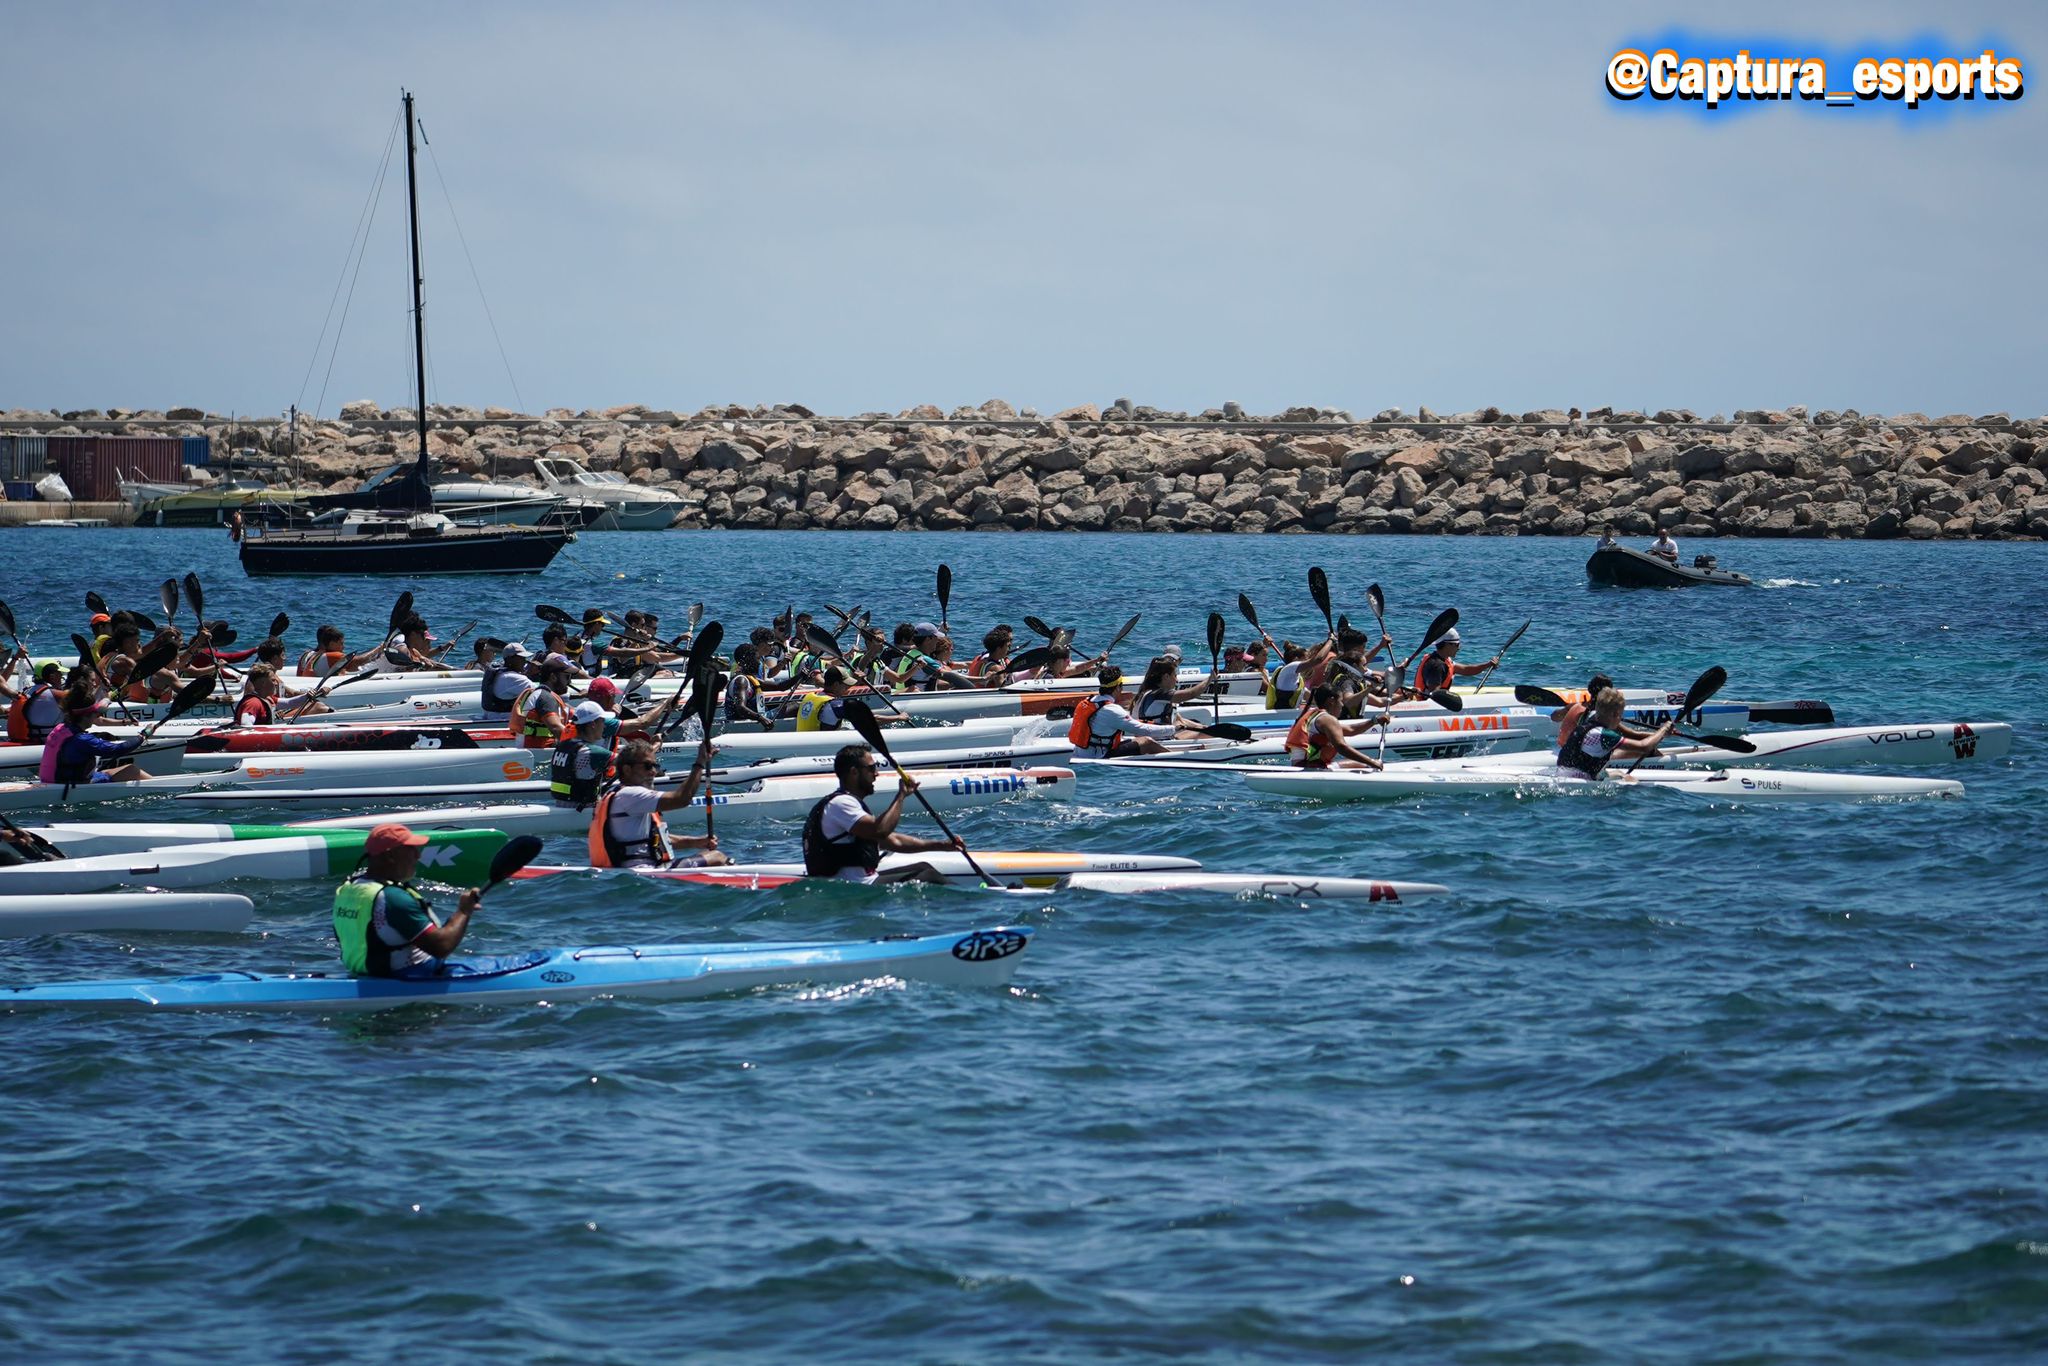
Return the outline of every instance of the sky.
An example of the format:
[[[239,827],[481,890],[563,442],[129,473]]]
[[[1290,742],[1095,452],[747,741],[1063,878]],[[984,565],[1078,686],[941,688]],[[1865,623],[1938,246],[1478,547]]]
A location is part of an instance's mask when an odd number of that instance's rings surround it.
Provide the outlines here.
[[[409,402],[412,389],[401,150],[378,180],[404,87],[417,96],[431,399],[541,409],[799,402],[829,414],[1003,400],[1045,411],[1117,399],[1194,412],[1234,399],[1250,410],[1597,406],[2047,413],[2048,8],[2036,5],[1719,4],[928,3],[112,3],[0,0],[12,55],[0,119],[9,201],[0,216],[0,409],[188,406],[255,414]],[[2044,66],[2032,94],[1988,108],[1688,107],[1612,98],[1603,77],[1617,49],[1665,39],[1701,54],[1973,55],[1986,45]],[[350,242],[375,197],[359,270]]]

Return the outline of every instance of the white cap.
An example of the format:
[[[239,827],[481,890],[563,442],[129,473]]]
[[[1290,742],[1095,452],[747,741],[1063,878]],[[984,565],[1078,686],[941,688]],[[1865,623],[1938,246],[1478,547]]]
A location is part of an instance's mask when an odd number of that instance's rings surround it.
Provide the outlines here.
[[[1456,627],[1450,627],[1438,639],[1437,643],[1461,643],[1461,637]]]
[[[574,723],[579,726],[606,719],[607,713],[602,705],[595,701],[586,699],[575,704],[571,714]]]
[[[1167,645],[1160,653],[1160,657],[1178,661],[1182,659],[1183,655],[1181,646],[1176,643]]]

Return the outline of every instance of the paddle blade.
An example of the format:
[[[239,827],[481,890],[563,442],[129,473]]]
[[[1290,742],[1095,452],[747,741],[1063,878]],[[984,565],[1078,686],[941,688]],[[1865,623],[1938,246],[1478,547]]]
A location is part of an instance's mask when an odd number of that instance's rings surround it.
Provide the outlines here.
[[[1437,689],[1428,694],[1428,699],[1447,710],[1453,712],[1462,712],[1464,705],[1464,699],[1460,696],[1445,689]]]
[[[551,604],[541,603],[535,605],[535,615],[539,619],[547,623],[569,625],[575,620],[566,610]]]
[[[942,622],[946,619],[952,587],[952,572],[947,564],[941,563],[936,570],[936,595],[941,611]]]
[[[104,599],[97,591],[88,590],[85,595],[86,605],[90,613],[99,614],[109,613]]]
[[[1024,673],[1044,667],[1056,653],[1048,646],[1040,646],[1020,653],[1012,657],[1007,672],[1014,673]]]
[[[71,633],[70,639],[78,653],[78,662],[82,665],[89,665],[92,661],[92,650],[91,643],[81,633]]]
[[[178,651],[175,643],[169,640],[162,640],[143,650],[137,659],[132,677],[139,681],[145,679],[168,666],[175,658]]]
[[[1340,634],[1350,630],[1351,625],[1347,614],[1339,614],[1336,619],[1336,629]]]
[[[836,637],[825,631],[823,627],[814,622],[805,629],[805,641],[813,651],[823,656],[834,658],[841,658],[841,651]]]
[[[1376,619],[1381,622],[1383,632],[1384,625],[1385,600],[1380,585],[1376,583],[1369,584],[1366,594],[1369,605],[1374,613]]]
[[[1054,629],[1048,626],[1038,617],[1027,614],[1023,619],[1027,627],[1048,640],[1053,640],[1057,637]]]
[[[410,589],[402,592],[392,608],[388,621],[387,633],[396,633],[401,623],[412,613],[414,597]]]
[[[224,647],[232,644],[238,637],[238,633],[232,628],[222,622],[215,624],[212,634],[212,639],[215,646]]]
[[[1226,622],[1221,613],[1211,610],[1207,620],[1207,642],[1212,658],[1212,663],[1220,657],[1227,628]]]
[[[1447,608],[1434,619],[1425,633],[1420,651],[1426,651],[1433,647],[1437,640],[1458,624],[1459,614],[1456,608]]]
[[[690,632],[694,635],[698,624],[702,619],[704,611],[704,604],[700,601],[691,605],[687,611],[686,616]]]
[[[10,637],[17,637],[17,627],[14,615],[6,603],[0,601],[0,630]]]
[[[724,635],[722,623],[714,620],[704,626],[703,630],[696,635],[687,658],[686,672],[689,677],[696,678],[704,672],[710,660],[715,657]]]
[[[490,861],[488,883],[499,883],[511,877],[532,862],[542,850],[544,841],[536,835],[525,834],[510,837]]]
[[[161,584],[159,590],[159,600],[167,619],[174,619],[177,614],[179,606],[179,590],[177,582],[173,579],[167,578]]]
[[[183,590],[186,601],[190,604],[196,620],[204,621],[204,592],[196,573],[188,572],[183,579]]]
[[[659,670],[658,664],[649,664],[636,671],[621,688],[621,696],[630,697],[649,682]]]
[[[725,676],[715,669],[708,668],[697,678],[696,709],[705,737],[708,738],[715,718],[715,712],[725,687]]]
[[[1240,613],[1254,629],[1262,631],[1255,608],[1247,594],[1241,592],[1238,601]]]
[[[1726,684],[1728,676],[1725,668],[1717,665],[1711,667],[1700,676],[1687,692],[1681,708],[1681,712],[1692,712],[1719,691]]]
[[[159,629],[158,624],[140,612],[130,609],[129,615],[139,629],[153,632]]]
[[[1250,741],[1254,734],[1249,728],[1241,724],[1226,722],[1218,722],[1198,728],[1205,734],[1234,741]]]
[[[1754,754],[1758,748],[1753,742],[1741,737],[1731,737],[1706,734],[1698,734],[1685,737],[1697,743],[1731,752],[1745,754]]]
[[[862,740],[886,758],[893,760],[873,711],[863,699],[849,697],[841,701],[839,706],[840,716],[861,736]]]
[[[1140,614],[1134,614],[1111,640],[1109,644],[1104,651],[1105,656],[1119,646],[1132,632],[1140,621]]]
[[[1551,690],[1536,685],[1515,685],[1513,692],[1517,701],[1526,705],[1555,708],[1559,708],[1569,705],[1562,696]]]
[[[1529,619],[1525,621],[1508,639],[1497,653],[1499,655],[1504,655],[1521,637],[1529,628],[1532,623]]]
[[[1308,572],[1308,583],[1312,598],[1320,613],[1325,617],[1327,627],[1330,623],[1331,611],[1331,601],[1329,585],[1325,571],[1320,566],[1311,566]]]

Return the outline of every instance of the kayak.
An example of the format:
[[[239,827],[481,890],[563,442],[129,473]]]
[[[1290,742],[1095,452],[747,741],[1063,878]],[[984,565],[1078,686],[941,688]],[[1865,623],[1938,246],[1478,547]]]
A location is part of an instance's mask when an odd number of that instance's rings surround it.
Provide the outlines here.
[[[495,747],[470,749],[369,752],[342,751],[280,754],[224,754],[200,758],[199,763],[226,762],[233,765],[215,775],[219,788],[288,787],[342,788],[406,784],[499,785],[537,781],[545,785],[549,752]]]
[[[1736,754],[1708,747],[1665,747],[1658,758],[1649,759],[1646,766],[1687,765],[1789,767],[1825,764],[1877,764],[1911,766],[2005,758],[2012,748],[2012,726],[2007,723],[1933,723],[1757,733],[1746,737],[1758,747],[1753,754]]]
[[[1456,714],[1430,704],[1398,704],[1393,711],[1390,734],[1425,732],[1430,730],[1479,731],[1527,728],[1538,734],[1555,730],[1550,718],[1551,710],[1510,702],[1499,704],[1485,701]],[[1626,704],[1623,717],[1629,724],[1651,729],[1675,718],[1691,729],[1719,733],[1739,733],[1752,721],[1748,705],[1740,702],[1709,702],[1681,716],[1678,709],[1682,696],[1673,702],[1656,693],[1658,701]],[[1235,713],[1226,708],[1221,719],[1245,726],[1257,733],[1287,730],[1300,715],[1294,710],[1257,710]]]
[[[100,931],[203,932],[237,932],[247,927],[253,912],[253,902],[239,895],[144,891],[108,894],[27,896],[0,899],[0,937]]]
[[[127,782],[87,783],[66,788],[62,785],[31,782],[0,783],[0,811],[33,810],[52,806],[97,804],[124,799],[170,796],[191,792],[219,781],[217,774],[171,774]]]
[[[1400,882],[1350,877],[1298,876],[1212,872],[1205,870],[1190,872],[1087,872],[1072,874],[1064,880],[1065,889],[1120,894],[1143,894],[1177,892],[1220,893],[1235,896],[1269,896],[1281,899],[1349,899],[1394,903],[1450,893],[1449,888],[1439,884]]]
[[[1169,856],[1041,851],[975,851],[974,858],[993,878],[1044,888],[1058,885],[1063,878],[1080,873],[1146,873],[1198,870],[1201,865],[1195,860]],[[608,870],[570,865],[530,865],[513,876],[519,880],[577,873],[624,874],[667,880],[725,885],[746,885],[750,879],[760,879],[763,886],[778,885],[806,877],[802,863],[765,863],[702,869],[642,869]],[[882,856],[880,871],[886,872],[925,863],[957,886],[979,887],[982,879],[956,850],[911,854],[889,853]]]
[[[1963,784],[1953,781],[1797,771],[1786,772],[1725,769],[1710,773],[1645,769],[1593,779],[1559,773],[1555,768],[1534,769],[1504,765],[1422,770],[1411,767],[1387,772],[1349,771],[1245,773],[1242,778],[1251,789],[1272,794],[1328,800],[1382,799],[1421,795],[1588,793],[1625,787],[1655,788],[1703,798],[1733,801],[1857,801],[1930,797],[1961,797]]]
[[[121,757],[123,762],[133,762],[152,775],[179,772],[187,743],[183,737],[162,737],[146,740],[141,747]],[[0,781],[36,781],[45,747],[41,742],[26,744],[0,743]],[[121,739],[119,731],[108,731]]]
[[[1045,724],[1040,718],[992,718],[941,726],[904,725],[887,727],[884,736],[893,752],[903,757],[918,751],[1028,742],[1048,738],[1038,729]],[[860,743],[859,736],[848,729],[826,731],[729,733],[714,738],[715,752],[727,763],[808,755],[830,755],[848,743]]]
[[[1712,556],[1698,556],[1694,565],[1682,565],[1629,547],[1611,546],[1594,550],[1586,564],[1587,577],[1596,585],[1635,588],[1665,588],[1709,585],[1726,586],[1750,586],[1752,581],[1742,574],[1713,567]]]
[[[361,861],[368,831],[296,832],[282,838],[220,841],[0,867],[0,896],[76,893],[142,884],[172,888],[204,886],[242,877],[278,880],[339,879],[349,875]],[[420,876],[461,886],[479,886],[488,880],[489,861],[505,843],[505,833],[492,830],[426,831],[431,843],[420,850]]]
[[[1530,732],[1526,729],[1463,732],[1443,730],[1389,734],[1385,748],[1388,762],[1454,759],[1519,753],[1530,744]],[[1104,758],[1077,755],[1070,761],[1077,765],[1195,771],[1210,769],[1250,769],[1264,766],[1232,763],[1237,759],[1277,758],[1286,755],[1284,736],[1194,748],[1174,748],[1157,755],[1137,754]],[[1351,738],[1355,747],[1377,758],[1379,751],[1377,732]]]
[[[205,731],[191,737],[186,752],[191,757],[200,756],[290,752],[367,751],[473,750],[490,741],[510,745],[509,730],[459,726],[311,725],[267,726]]]
[[[0,989],[0,1008],[94,1008],[128,1010],[363,1011],[417,1004],[505,1005],[622,997],[691,999],[779,985],[854,982],[892,978],[968,986],[999,986],[1011,978],[1033,931],[1024,927],[999,927],[936,935],[852,941],[677,944],[664,946],[565,948],[504,957],[450,959],[438,976],[422,980],[359,978],[327,973],[215,973],[174,979],[82,981]]]

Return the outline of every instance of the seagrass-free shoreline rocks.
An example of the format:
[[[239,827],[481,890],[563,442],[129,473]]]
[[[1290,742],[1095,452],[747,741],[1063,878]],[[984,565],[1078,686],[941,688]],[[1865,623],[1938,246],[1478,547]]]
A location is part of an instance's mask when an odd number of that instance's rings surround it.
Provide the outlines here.
[[[497,409],[432,406],[430,448],[444,473],[532,482],[536,458],[563,455],[681,495],[684,527],[1518,534],[1578,535],[1605,525],[1633,537],[1664,527],[1683,537],[1725,535],[1857,538],[2030,538],[2048,536],[2048,418],[1751,410],[1703,419],[1689,411],[1384,412],[1365,420],[1325,408],[1251,417],[1234,404],[1190,416],[1120,403],[1041,416],[996,399],[978,407],[823,417],[795,404],[677,413],[638,405],[528,417]],[[0,431],[212,434],[216,452],[251,448],[308,487],[343,491],[410,450],[408,412],[351,402],[334,419],[225,419],[198,411],[51,413],[16,409],[0,416]]]

